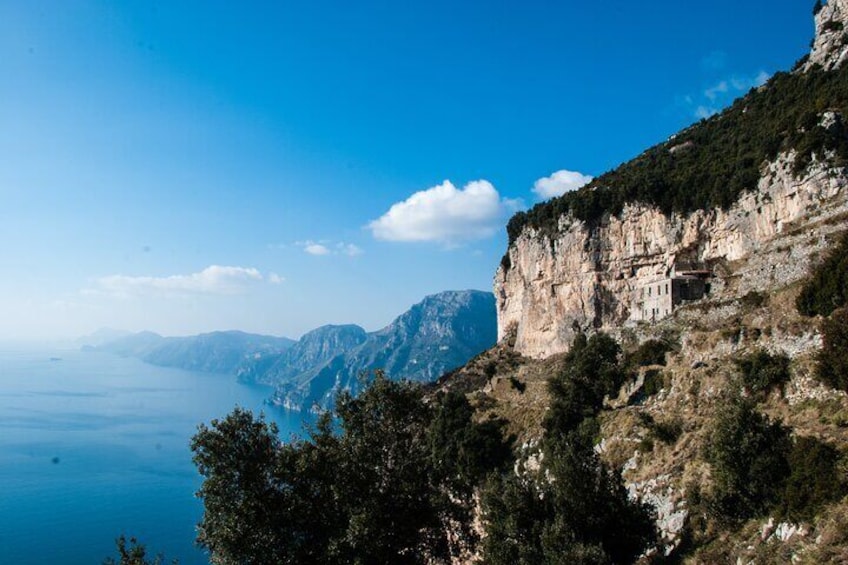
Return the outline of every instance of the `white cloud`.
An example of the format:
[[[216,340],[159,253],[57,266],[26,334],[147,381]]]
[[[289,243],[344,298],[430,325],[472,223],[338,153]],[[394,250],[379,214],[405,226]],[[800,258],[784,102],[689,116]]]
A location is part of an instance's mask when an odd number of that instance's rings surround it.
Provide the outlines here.
[[[273,272],[268,274],[267,281],[271,284],[278,285],[283,283],[284,281],[285,283],[285,278]]]
[[[700,105],[695,111],[695,116],[700,119],[705,119],[710,117],[718,113],[717,109],[703,105]]]
[[[704,94],[709,100],[713,101],[717,98],[719,94],[723,94],[729,92],[729,86],[727,81],[722,81],[717,84],[705,90]]]
[[[506,217],[521,207],[520,201],[502,198],[492,184],[484,179],[468,183],[462,190],[458,189],[447,179],[441,184],[414,194],[404,201],[396,203],[382,216],[367,225],[376,239],[389,241],[412,242],[439,242],[451,245],[464,241],[486,238],[502,228]]]
[[[340,242],[336,246],[337,252],[350,257],[355,257],[363,254],[364,250],[358,246],[354,244]]]
[[[735,75],[719,82],[703,91],[703,96],[706,100],[698,104],[694,111],[694,116],[700,119],[709,117],[718,113],[720,109],[727,106],[733,98],[745,93],[752,88],[756,88],[765,84],[772,76],[768,73],[762,70],[753,76]],[[690,105],[694,104],[692,98],[687,96],[684,100]]]
[[[540,199],[549,199],[580,188],[592,181],[593,177],[577,172],[565,170],[559,170],[548,177],[540,178],[534,184],[533,191]]]
[[[304,252],[315,256],[344,255],[350,257],[355,257],[364,254],[364,250],[355,244],[343,242],[335,242],[327,240],[315,241],[307,240],[295,242],[296,246],[303,248]]]
[[[307,254],[318,256],[329,255],[331,252],[329,248],[322,244],[309,242],[304,246],[304,250]]]
[[[237,294],[243,291],[251,284],[264,281],[265,277],[256,268],[212,265],[199,272],[185,275],[174,275],[162,277],[144,276],[110,275],[96,280],[96,288],[88,293],[103,293],[122,296],[157,294]],[[277,284],[283,280],[277,275],[273,275],[268,281]]]

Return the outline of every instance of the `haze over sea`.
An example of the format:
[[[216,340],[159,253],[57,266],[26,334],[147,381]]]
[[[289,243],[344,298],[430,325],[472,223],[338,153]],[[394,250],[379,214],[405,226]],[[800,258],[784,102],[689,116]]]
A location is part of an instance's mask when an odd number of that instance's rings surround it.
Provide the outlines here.
[[[271,392],[268,388],[238,384],[233,377],[154,367],[135,360],[102,353],[0,346],[0,485],[0,562],[20,565],[52,563],[71,565],[100,563],[105,557],[115,555],[114,539],[122,533],[136,536],[155,552],[164,552],[168,560],[178,557],[182,565],[208,563],[204,554],[194,546],[195,526],[202,513],[202,503],[193,496],[201,481],[192,461],[188,445],[198,423],[226,415],[236,404],[264,414],[279,425],[283,439],[301,430],[301,417],[262,404]]]

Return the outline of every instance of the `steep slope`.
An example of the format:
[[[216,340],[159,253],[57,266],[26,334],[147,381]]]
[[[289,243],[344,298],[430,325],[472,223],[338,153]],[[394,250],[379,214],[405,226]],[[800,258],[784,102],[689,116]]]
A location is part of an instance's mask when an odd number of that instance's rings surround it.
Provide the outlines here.
[[[813,51],[790,73],[777,74],[767,85],[748,94],[723,113],[686,130],[598,179],[585,189],[542,204],[509,222],[510,245],[495,277],[500,344],[439,382],[438,389],[467,392],[481,421],[502,417],[518,440],[516,471],[528,481],[547,480],[538,447],[555,392],[548,383],[568,372],[568,353],[579,334],[610,333],[624,351],[618,358],[627,378],[616,399],[607,397],[597,417],[600,425],[595,450],[610,467],[620,470],[631,495],[654,506],[663,544],[643,562],[722,563],[848,563],[848,475],[848,393],[820,376],[821,360],[844,356],[845,344],[827,335],[834,327],[848,338],[848,313],[816,318],[800,314],[795,302],[808,280],[826,281],[823,292],[845,297],[844,278],[812,273],[841,259],[822,260],[836,251],[848,230],[848,136],[843,117],[848,115],[848,34],[848,0],[832,0],[817,11]]]
[[[495,343],[496,333],[494,298],[492,294],[478,291],[449,291],[427,297],[383,329],[368,335],[366,340],[355,347],[287,381],[277,381],[278,391],[275,396],[275,402],[291,409],[308,409],[316,403],[322,406],[332,405],[333,399],[342,390],[358,391],[361,385],[360,376],[380,368],[391,378],[431,382],[447,371],[456,368]],[[264,382],[274,382],[264,378]]]
[[[509,223],[510,244],[495,278],[500,339],[514,330],[517,352],[538,358],[566,351],[576,331],[613,328],[661,319],[689,300],[699,299],[706,293],[717,299],[730,299],[764,287],[787,285],[799,280],[825,246],[828,235],[841,229],[848,210],[846,187],[848,156],[848,68],[841,65],[846,48],[844,35],[833,36],[844,27],[848,13],[846,0],[837,0],[823,7],[817,15],[817,35],[812,56],[792,73],[780,73],[717,116],[690,127],[581,189],[517,214]]]
[[[287,351],[278,355],[266,356],[259,360],[241,368],[237,376],[243,381],[273,384],[291,380],[300,381],[308,380],[309,376],[324,367],[328,362],[365,342],[369,336],[364,329],[356,325],[326,325],[306,333]],[[299,379],[299,375],[307,375]]]

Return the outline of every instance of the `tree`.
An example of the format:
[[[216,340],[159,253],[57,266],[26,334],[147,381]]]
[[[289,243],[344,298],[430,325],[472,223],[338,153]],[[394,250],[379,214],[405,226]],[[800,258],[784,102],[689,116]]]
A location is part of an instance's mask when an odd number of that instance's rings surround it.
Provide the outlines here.
[[[486,562],[495,565],[550,563],[631,563],[657,540],[652,512],[647,505],[630,500],[619,475],[600,461],[593,449],[592,439],[597,429],[593,420],[587,419],[576,429],[559,436],[558,442],[547,442],[541,473],[511,474],[492,480],[483,492],[482,501],[487,534],[482,545]]]
[[[738,523],[753,517],[763,515],[778,501],[790,471],[788,457],[791,446],[788,430],[778,422],[773,422],[755,410],[753,403],[748,399],[732,398],[726,401],[717,416],[707,443],[705,455],[712,468],[714,487],[708,503],[718,519],[731,523]]]
[[[842,308],[832,313],[830,317],[822,322],[822,349],[818,355],[817,376],[820,381],[831,387],[839,390],[848,391],[848,308]]]
[[[294,564],[345,563],[360,564],[383,563],[416,564],[449,557],[466,538],[454,535],[458,521],[468,536],[473,488],[486,473],[503,465],[509,453],[496,422],[476,423],[471,420],[470,406],[462,395],[446,395],[426,403],[420,384],[392,382],[379,372],[357,398],[345,393],[338,398],[334,414],[325,413],[311,431],[311,438],[284,445],[276,437],[276,427],[242,409],[199,429],[192,442],[195,463],[205,480],[198,494],[204,500],[205,512],[199,527],[198,542],[210,550],[213,564],[289,563]]]
[[[138,542],[136,538],[132,537],[128,540],[123,534],[115,540],[119,556],[118,561],[111,557],[107,558],[103,561],[103,565],[163,565],[164,561],[164,557],[160,554],[155,557],[151,560],[148,559],[146,547],[142,544]],[[178,560],[174,559],[172,565],[178,565]]]
[[[279,524],[281,496],[282,492],[274,475],[280,447],[275,424],[266,422],[262,416],[257,419],[247,410],[237,408],[223,420],[213,420],[210,427],[201,424],[191,443],[195,463],[204,480],[197,495],[204,500],[205,513],[198,527],[198,543],[210,550],[213,563],[233,563],[258,564],[266,562],[262,556],[277,555],[282,547]]]
[[[482,501],[486,535],[482,546],[486,562],[495,565],[543,563],[630,563],[657,540],[652,512],[648,506],[629,499],[619,473],[607,467],[594,451],[594,439],[599,431],[595,417],[601,409],[604,395],[612,393],[620,387],[624,372],[618,361],[620,349],[613,339],[603,334],[597,334],[589,338],[579,334],[574,340],[563,372],[549,380],[551,407],[544,423],[545,434],[541,443],[541,469],[537,472],[527,471],[518,476],[512,473],[490,480],[483,492]]]

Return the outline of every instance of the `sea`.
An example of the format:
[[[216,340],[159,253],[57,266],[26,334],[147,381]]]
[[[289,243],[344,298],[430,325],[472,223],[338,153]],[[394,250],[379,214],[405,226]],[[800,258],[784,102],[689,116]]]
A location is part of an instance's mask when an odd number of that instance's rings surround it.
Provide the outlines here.
[[[208,564],[208,556],[195,545],[196,526],[203,513],[202,502],[194,496],[203,481],[192,462],[189,443],[199,424],[224,417],[237,406],[264,413],[267,419],[276,422],[285,441],[302,433],[302,417],[265,404],[272,391],[266,387],[238,383],[234,377],[158,367],[106,353],[16,346],[0,346],[0,564],[38,564],[91,565],[116,556],[115,539],[121,534],[139,539],[152,555],[163,553],[167,564],[176,557],[182,565]]]

